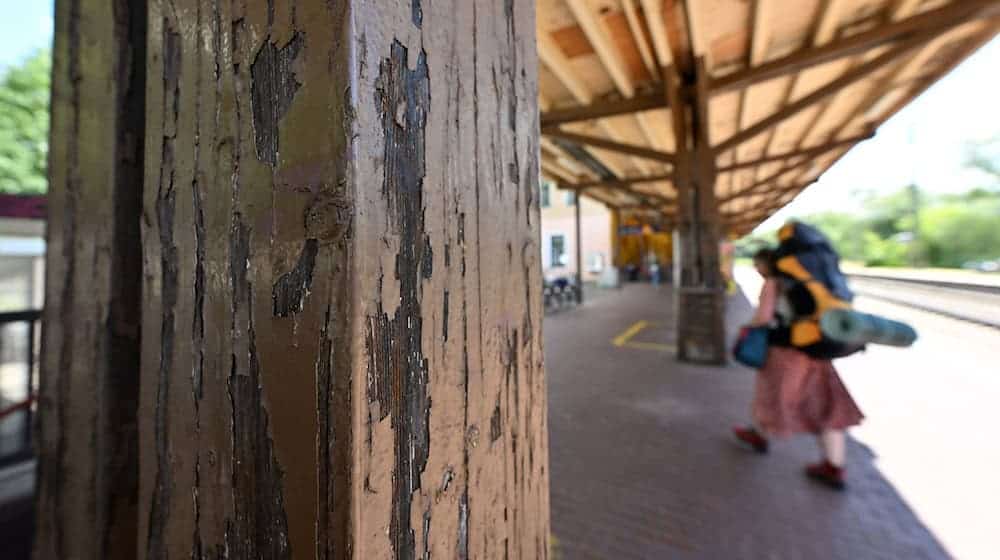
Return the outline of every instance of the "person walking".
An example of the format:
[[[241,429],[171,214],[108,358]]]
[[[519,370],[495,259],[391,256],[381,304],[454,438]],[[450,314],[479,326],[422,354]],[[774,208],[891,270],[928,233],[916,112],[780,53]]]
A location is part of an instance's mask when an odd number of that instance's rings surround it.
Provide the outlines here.
[[[762,248],[754,257],[754,266],[764,279],[757,308],[749,327],[769,327],[769,343],[766,361],[757,374],[751,410],[752,425],[732,428],[736,437],[759,453],[768,453],[769,438],[782,437],[805,433],[816,435],[821,453],[821,461],[806,467],[806,475],[832,489],[845,489],[846,429],[861,422],[863,415],[843,383],[831,360],[813,357],[789,343],[788,326],[791,314],[787,298],[788,283],[778,275],[776,251]]]

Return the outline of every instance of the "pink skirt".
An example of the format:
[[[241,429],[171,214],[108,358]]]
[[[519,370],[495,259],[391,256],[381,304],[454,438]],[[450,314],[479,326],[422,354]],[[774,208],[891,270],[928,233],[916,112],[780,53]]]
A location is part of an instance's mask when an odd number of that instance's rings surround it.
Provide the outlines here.
[[[841,380],[831,361],[812,358],[800,351],[785,347],[773,347],[769,348],[766,362],[758,373],[751,413],[757,426],[771,436],[786,436],[799,433],[818,434],[825,430],[841,430],[861,423],[863,415]]]

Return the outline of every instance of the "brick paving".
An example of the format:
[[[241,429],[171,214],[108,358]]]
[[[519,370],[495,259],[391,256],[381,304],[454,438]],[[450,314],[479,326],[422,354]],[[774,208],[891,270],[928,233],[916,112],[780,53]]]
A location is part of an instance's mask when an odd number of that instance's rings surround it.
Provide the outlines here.
[[[552,521],[558,559],[658,559],[662,558],[789,559],[927,559],[951,557],[878,467],[872,450],[852,438],[849,445],[849,491],[839,494],[816,486],[802,476],[801,467],[818,456],[814,441],[806,436],[775,443],[769,456],[757,456],[737,446],[728,434],[731,425],[745,421],[753,384],[753,372],[739,367],[702,367],[678,364],[669,352],[648,347],[614,347],[610,341],[639,320],[649,321],[658,338],[669,338],[673,300],[668,287],[633,285],[576,309],[548,317],[545,326],[546,361],[549,379]],[[750,304],[739,294],[731,299],[728,323],[734,326],[750,315]]]

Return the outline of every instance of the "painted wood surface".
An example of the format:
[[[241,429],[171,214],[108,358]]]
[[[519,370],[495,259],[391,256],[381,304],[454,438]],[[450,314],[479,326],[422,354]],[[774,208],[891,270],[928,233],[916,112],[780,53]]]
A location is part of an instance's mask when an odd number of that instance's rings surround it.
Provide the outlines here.
[[[57,1],[54,58],[49,177],[46,288],[40,367],[40,393],[36,429],[38,464],[37,534],[36,557],[40,559],[129,559],[135,557],[137,516],[136,501],[138,467],[136,411],[139,383],[141,253],[140,238],[145,84],[138,62],[145,58],[145,10],[141,2]]]
[[[142,197],[120,214],[134,219],[136,252],[119,256],[116,246],[86,246],[96,257],[122,260],[142,274],[130,312],[141,319],[141,367],[132,368],[134,451],[130,558],[546,558],[549,550],[545,380],[541,344],[538,127],[533,3],[529,0],[425,2],[297,0],[288,1],[149,0],[148,12],[144,134]],[[83,294],[81,271],[112,283],[112,265],[90,261],[73,268],[61,244],[83,226],[114,239],[107,201],[121,188],[87,191],[89,207],[78,203],[69,180],[55,183],[52,214],[72,214],[76,230],[55,224],[49,287],[67,283]],[[91,39],[104,12],[82,15],[79,0],[62,0],[56,67],[73,76],[73,37]],[[46,488],[64,505],[87,502],[92,471],[78,473],[61,463]],[[107,174],[124,165],[103,147],[114,146],[112,132],[60,129],[76,146],[85,146]],[[69,392],[57,379],[49,401],[75,421],[86,420],[94,392]],[[59,516],[43,527],[38,542],[91,527],[82,504],[76,517]],[[117,112],[105,81],[74,83],[106,116]],[[74,304],[53,296],[46,328],[50,341],[63,338],[54,318]],[[110,48],[86,55],[94,77],[115,67]],[[70,127],[83,101],[70,95],[56,126]],[[114,339],[73,339],[83,349],[117,349]],[[49,447],[71,433],[65,421],[45,431]],[[94,452],[83,436],[67,454],[90,461]],[[40,558],[97,557],[54,548]],[[54,149],[55,169],[74,164],[71,154]],[[70,316],[66,326],[104,326],[96,319]],[[70,380],[85,385],[93,356]]]

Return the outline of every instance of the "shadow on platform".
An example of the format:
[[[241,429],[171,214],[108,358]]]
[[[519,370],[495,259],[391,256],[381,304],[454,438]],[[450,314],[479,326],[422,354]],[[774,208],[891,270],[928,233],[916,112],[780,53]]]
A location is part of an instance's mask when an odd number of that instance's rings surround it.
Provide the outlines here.
[[[728,433],[732,425],[746,423],[755,372],[739,366],[703,367],[676,363],[671,347],[673,299],[668,287],[633,285],[577,309],[546,318],[545,330],[546,366],[548,370],[552,521],[557,559],[761,558],[867,559],[872,558],[948,558],[947,552],[878,470],[872,450],[851,439],[848,452],[848,492],[836,493],[810,483],[801,472],[804,464],[816,460],[818,452],[811,436],[774,442],[771,453],[761,457],[738,446]],[[730,297],[727,320],[731,332],[751,315],[751,306],[740,292]],[[642,328],[627,341],[648,343],[635,345],[615,343],[642,321],[657,328]]]

